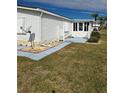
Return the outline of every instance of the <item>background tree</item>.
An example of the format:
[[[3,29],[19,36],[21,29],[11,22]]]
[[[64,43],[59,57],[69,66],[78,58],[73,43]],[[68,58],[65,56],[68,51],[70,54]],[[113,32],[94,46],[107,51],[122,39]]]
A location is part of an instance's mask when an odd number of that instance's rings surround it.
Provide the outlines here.
[[[98,19],[98,20],[100,24],[101,27],[104,23],[104,17],[103,16],[99,16]]]
[[[92,12],[91,17],[93,17],[95,21],[95,28],[96,26],[96,22],[99,15],[97,14],[99,13],[93,13]]]
[[[107,16],[104,16],[103,21],[104,19],[104,28],[107,29]]]
[[[106,25],[107,17],[105,16],[100,16],[99,15],[98,20],[100,24],[101,29],[102,28],[107,26]]]

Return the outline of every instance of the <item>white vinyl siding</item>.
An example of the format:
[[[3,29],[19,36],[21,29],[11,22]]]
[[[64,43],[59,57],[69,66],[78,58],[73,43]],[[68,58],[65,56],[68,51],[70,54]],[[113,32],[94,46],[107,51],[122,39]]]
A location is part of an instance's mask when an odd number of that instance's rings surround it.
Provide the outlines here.
[[[25,27],[25,23],[24,22],[25,18],[23,17],[18,17],[17,20],[18,20],[17,23],[18,24],[17,27],[17,33],[24,33],[22,29],[20,28],[23,27],[24,28]]]
[[[41,20],[40,16],[40,12],[31,11],[22,9],[18,9],[17,13],[18,11],[17,15],[18,13],[18,20],[17,18],[18,23],[17,21],[18,25],[17,23],[18,27],[17,25],[19,31],[22,31],[20,30],[19,30],[21,25],[22,24],[25,30],[29,28],[31,28],[29,30],[33,33],[35,33],[35,41],[41,41],[41,29],[40,18]],[[21,40],[22,39],[29,40],[29,34],[25,34],[27,35],[19,35],[18,34],[17,39]],[[22,22],[20,21],[25,20]],[[19,19],[22,18],[24,19]]]
[[[66,38],[72,35],[72,23],[68,21],[64,20],[63,24],[64,28],[64,37]]]
[[[49,41],[47,42],[52,41],[58,41],[62,39],[63,39],[63,23],[62,19],[46,14],[43,14],[42,19],[42,37],[43,41],[47,41],[45,42]]]

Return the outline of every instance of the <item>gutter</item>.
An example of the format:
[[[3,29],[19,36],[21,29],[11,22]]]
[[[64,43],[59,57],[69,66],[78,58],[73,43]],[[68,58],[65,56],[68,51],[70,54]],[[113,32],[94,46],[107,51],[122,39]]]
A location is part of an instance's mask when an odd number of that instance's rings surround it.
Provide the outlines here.
[[[50,15],[64,19],[72,22],[72,20],[68,18],[61,16],[57,14],[55,14],[51,12],[38,8],[31,8],[19,6],[17,6],[17,8],[29,10],[34,11],[42,12]]]

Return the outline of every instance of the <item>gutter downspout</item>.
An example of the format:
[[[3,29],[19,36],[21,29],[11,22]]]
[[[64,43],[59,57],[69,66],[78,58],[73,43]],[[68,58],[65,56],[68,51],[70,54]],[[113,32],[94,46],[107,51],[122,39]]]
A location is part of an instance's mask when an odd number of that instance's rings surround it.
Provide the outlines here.
[[[41,37],[40,43],[41,43],[43,38],[42,37],[42,18],[43,12],[38,8],[36,9],[40,11],[40,27],[39,25],[40,29],[40,33],[39,31],[40,35],[40,39]]]

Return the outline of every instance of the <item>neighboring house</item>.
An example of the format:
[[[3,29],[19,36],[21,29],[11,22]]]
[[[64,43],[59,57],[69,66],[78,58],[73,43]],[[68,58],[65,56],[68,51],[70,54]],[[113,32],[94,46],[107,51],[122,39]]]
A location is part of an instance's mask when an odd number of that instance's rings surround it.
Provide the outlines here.
[[[95,29],[99,31],[100,24],[97,20],[97,22],[93,22],[92,25],[94,31]]]
[[[44,10],[40,8],[34,8],[30,7],[18,6],[17,9],[17,37],[18,41],[28,41],[30,36],[30,34],[28,33],[26,33],[26,31],[30,31],[35,34],[35,42],[39,43],[44,43],[54,41],[60,41],[60,40],[64,41],[66,38],[71,37],[85,37],[90,38],[90,34],[92,30],[93,32],[93,26],[92,24],[94,20],[92,19],[71,19],[54,13]]]

